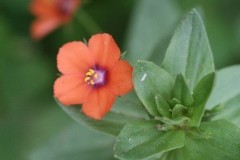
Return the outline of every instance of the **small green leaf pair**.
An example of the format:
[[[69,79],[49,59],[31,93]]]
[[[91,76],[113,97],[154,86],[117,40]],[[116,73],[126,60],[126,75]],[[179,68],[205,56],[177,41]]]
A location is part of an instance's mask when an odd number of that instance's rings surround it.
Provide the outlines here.
[[[182,74],[178,74],[180,75],[177,75],[176,81],[174,86],[173,97],[174,97],[179,100],[180,100],[180,101],[184,106],[191,107],[194,101],[193,97],[190,91],[186,81],[183,75]]]
[[[139,98],[148,111],[152,116],[156,117],[160,116],[170,118],[170,119],[177,118],[180,116],[185,116],[191,118],[191,126],[198,126],[200,122],[201,118],[203,114],[205,104],[210,94],[213,85],[214,79],[214,73],[211,73],[203,77],[198,83],[194,89],[192,95],[184,78],[182,74],[177,75],[176,79],[175,84],[172,76],[168,72],[154,64],[150,62],[144,61],[140,61],[135,68],[134,75],[134,84],[136,92]]]

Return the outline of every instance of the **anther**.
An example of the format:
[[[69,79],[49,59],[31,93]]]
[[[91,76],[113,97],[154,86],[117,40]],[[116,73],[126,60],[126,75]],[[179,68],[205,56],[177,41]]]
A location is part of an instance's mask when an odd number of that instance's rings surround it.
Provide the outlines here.
[[[90,77],[86,76],[88,77],[85,77],[84,81],[86,82],[90,80]]]
[[[96,70],[90,69],[86,72],[85,76],[84,81],[90,85],[99,86],[103,85],[105,82],[105,77],[106,71],[99,69],[94,69]]]
[[[99,78],[98,77],[97,73],[95,73],[94,76],[95,79]]]
[[[90,83],[92,85],[94,85],[95,84],[93,80],[91,80]]]

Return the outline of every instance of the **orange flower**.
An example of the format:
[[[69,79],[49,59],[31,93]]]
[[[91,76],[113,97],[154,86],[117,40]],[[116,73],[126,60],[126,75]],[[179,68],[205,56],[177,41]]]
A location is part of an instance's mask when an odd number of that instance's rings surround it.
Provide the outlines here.
[[[54,96],[64,105],[82,104],[82,111],[88,116],[95,119],[101,119],[111,108],[115,100],[116,96],[121,96],[129,92],[133,88],[132,75],[133,68],[126,60],[120,60],[120,51],[112,36],[105,34],[98,34],[91,37],[89,41],[88,46],[82,42],[71,42],[64,45],[60,49],[57,58],[57,65],[58,69],[63,75],[55,81],[54,88]]]
[[[80,0],[33,0],[30,6],[30,10],[34,16],[35,15],[37,17],[35,21],[32,23],[31,28],[31,36],[35,39],[41,39],[59,26],[63,24],[68,22],[77,8],[79,4]]]

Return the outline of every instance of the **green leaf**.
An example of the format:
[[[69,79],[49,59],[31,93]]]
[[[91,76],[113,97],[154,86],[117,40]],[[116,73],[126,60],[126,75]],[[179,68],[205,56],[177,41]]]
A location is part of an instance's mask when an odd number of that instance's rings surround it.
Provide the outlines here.
[[[221,102],[224,106],[223,110],[213,119],[225,119],[229,120],[240,127],[240,85],[239,81],[240,77],[240,65],[236,65],[234,66],[228,67],[217,71],[216,76],[216,84],[214,88],[207,104],[207,108],[211,108],[215,106]]]
[[[240,94],[240,85],[239,81],[240,77],[240,65],[235,65],[237,66],[233,66],[222,69],[216,72],[216,84],[214,88],[207,104],[207,108],[211,108],[215,106],[220,103],[224,103],[232,99],[238,95]]]
[[[239,127],[240,127],[240,93],[239,95],[228,101],[224,104],[224,106],[221,111],[218,112],[212,119],[214,120],[225,119],[230,121]]]
[[[115,103],[113,108],[110,110],[117,113],[122,113],[122,114],[134,117],[141,119],[148,119],[149,117],[149,115],[146,109],[141,102],[137,96],[134,90],[133,91],[129,93],[123,97],[118,97]]]
[[[195,127],[199,126],[200,123],[204,112],[205,105],[209,97],[212,90],[215,77],[215,73],[214,72],[207,75],[199,81],[199,82],[194,89],[193,94],[194,102],[193,107],[193,111],[190,123],[190,126],[195,126]]]
[[[140,122],[136,122],[128,123],[123,129],[120,133],[117,139],[114,150],[115,150],[115,155],[117,158],[124,159],[150,159],[159,158],[164,152],[172,150],[184,146],[185,133],[181,130],[177,130],[161,131],[157,129],[157,125],[159,125],[159,121],[138,121]]]
[[[211,109],[205,109],[204,114],[202,120],[205,121],[209,121],[215,117],[216,116],[220,114],[218,113],[221,113],[224,107],[224,105],[223,104],[219,104],[217,105]]]
[[[85,160],[89,160],[93,159],[102,160],[114,160],[112,148],[114,143],[114,138],[94,132],[76,124],[67,127],[61,130],[60,132],[49,138],[45,139],[45,142],[37,147],[34,148],[32,152],[28,157],[29,159],[34,160],[80,160],[78,159]]]
[[[193,104],[194,101],[190,91],[185,80],[185,79],[182,74],[178,74],[175,82],[174,88],[173,97],[176,98],[181,101],[184,106],[189,107]]]
[[[171,105],[174,106],[178,104],[181,104],[180,100],[179,100],[175,98],[174,97],[171,101]]]
[[[137,60],[143,60],[149,59],[154,53],[156,54],[154,57],[156,61],[156,56],[163,57],[160,51],[165,50],[165,44],[173,29],[175,24],[180,16],[180,12],[174,2],[167,0],[155,1],[157,0],[147,0],[149,1],[142,0],[138,0],[134,11],[133,12],[127,34],[126,39],[126,48],[129,54],[126,55],[126,56],[134,66],[137,62]]]
[[[179,160],[239,160],[240,154],[240,129],[233,124],[225,120],[218,120],[220,121],[205,122],[201,123],[201,125],[198,129],[194,130],[188,132],[186,136],[186,142],[185,146],[179,149],[173,151],[169,153],[169,157],[173,156]]]
[[[173,108],[172,113],[172,117],[175,118],[181,117],[187,115],[188,112],[187,107],[184,106],[180,104],[178,104]]]
[[[83,124],[84,124],[88,127],[91,127],[99,131],[115,136],[117,136],[124,126],[124,125],[130,121],[134,120],[138,119],[137,118],[118,113],[111,111],[101,120],[95,120],[88,117],[84,114],[82,112],[80,108],[81,107],[65,106],[63,105],[58,102],[59,106],[69,115],[75,120],[80,123]]]
[[[165,57],[162,64],[163,68],[174,76],[176,76],[182,72],[188,83],[190,90],[192,90],[198,81],[208,74],[215,71],[211,48],[210,47],[204,25],[199,15],[196,10],[189,13],[176,29],[166,53]]]
[[[155,100],[155,96],[159,94],[160,95],[166,100],[170,100],[172,96],[173,84],[173,80],[171,76],[167,72],[156,65],[154,63],[145,61],[139,61],[137,66],[135,68],[133,75],[133,79],[136,93],[143,104],[151,115],[155,116],[159,116],[160,115],[157,109],[157,105]]]
[[[159,112],[162,116],[170,118],[171,116],[170,112],[171,108],[171,107],[168,103],[161,95],[157,94],[155,97],[156,102],[157,106],[157,108]]]
[[[160,121],[165,124],[170,125],[181,126],[185,125],[186,127],[186,125],[189,121],[190,119],[187,117],[185,117],[181,116],[183,117],[179,117],[177,118],[171,119],[164,117],[156,117],[155,119]]]

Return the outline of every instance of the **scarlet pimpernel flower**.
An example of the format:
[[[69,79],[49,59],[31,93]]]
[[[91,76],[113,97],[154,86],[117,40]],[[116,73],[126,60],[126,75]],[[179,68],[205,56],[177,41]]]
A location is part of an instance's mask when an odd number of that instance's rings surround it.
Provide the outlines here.
[[[80,2],[80,0],[32,0],[32,2],[30,6],[30,10],[35,17],[36,15],[36,20],[32,23],[31,28],[31,34],[32,38],[36,39],[40,39],[42,38],[61,25],[66,23],[70,21]]]
[[[117,96],[121,96],[126,94],[133,88],[132,77],[133,67],[125,60],[120,60],[120,50],[111,35],[105,33],[103,34],[97,34],[91,37],[87,46],[82,42],[69,42],[61,47],[57,56],[57,64],[58,70],[63,74],[55,81],[54,88],[54,95],[58,101],[65,105],[82,104],[82,111],[88,116],[94,119],[101,119],[110,110],[114,103]]]

